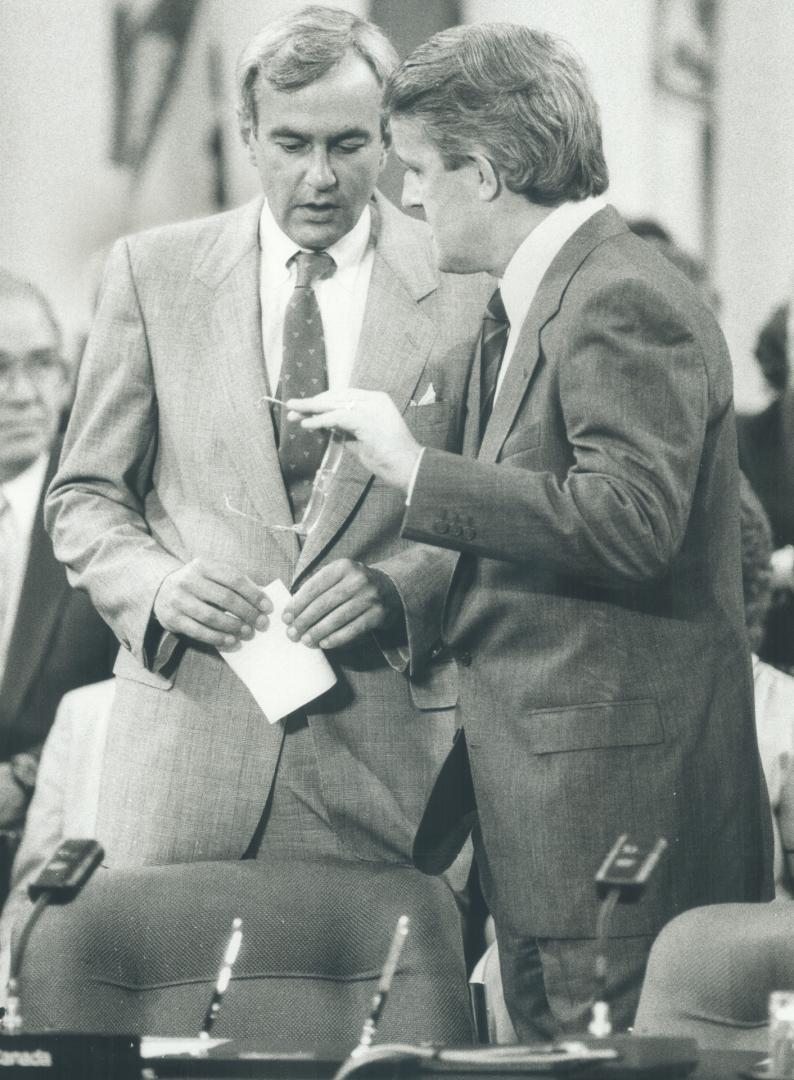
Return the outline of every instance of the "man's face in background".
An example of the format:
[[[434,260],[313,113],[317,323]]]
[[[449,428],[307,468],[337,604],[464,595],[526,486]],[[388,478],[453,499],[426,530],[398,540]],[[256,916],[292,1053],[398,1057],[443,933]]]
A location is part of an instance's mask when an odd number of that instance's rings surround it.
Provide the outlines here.
[[[0,296],[0,481],[9,480],[29,466],[41,455],[49,452],[54,440],[65,401],[67,386],[66,372],[60,353],[60,341],[56,330],[46,312],[33,296],[13,293]]]

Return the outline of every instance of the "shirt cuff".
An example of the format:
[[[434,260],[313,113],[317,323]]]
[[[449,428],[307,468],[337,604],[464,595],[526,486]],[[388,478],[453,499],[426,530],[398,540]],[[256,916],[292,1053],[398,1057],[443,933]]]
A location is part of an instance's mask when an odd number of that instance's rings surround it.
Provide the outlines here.
[[[410,506],[414,488],[419,470],[423,457],[425,451],[425,447],[422,447],[416,460],[411,476],[406,497],[405,504],[406,506]]]

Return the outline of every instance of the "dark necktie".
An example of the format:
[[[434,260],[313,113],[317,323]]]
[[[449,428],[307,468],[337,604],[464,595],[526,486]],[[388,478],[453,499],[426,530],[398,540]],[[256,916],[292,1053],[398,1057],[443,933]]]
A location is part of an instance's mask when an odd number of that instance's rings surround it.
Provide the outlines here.
[[[10,628],[6,626],[6,621],[10,616],[11,591],[13,586],[20,541],[10,505],[0,487],[0,681],[2,681],[5,662],[2,647],[6,639],[6,633]]]
[[[510,327],[502,300],[499,287],[492,295],[485,310],[480,339],[480,403],[479,434],[481,443],[493,408],[498,376],[504,354]]]
[[[282,366],[276,396],[283,400],[313,396],[328,388],[324,337],[320,310],[312,284],[316,279],[330,276],[337,267],[333,259],[327,252],[301,252],[292,257],[296,267],[296,283],[284,317]],[[299,521],[310,495],[314,477],[322,459],[328,440],[328,433],[324,431],[305,431],[298,422],[287,422],[286,410],[282,410],[279,428],[279,459],[295,522]]]

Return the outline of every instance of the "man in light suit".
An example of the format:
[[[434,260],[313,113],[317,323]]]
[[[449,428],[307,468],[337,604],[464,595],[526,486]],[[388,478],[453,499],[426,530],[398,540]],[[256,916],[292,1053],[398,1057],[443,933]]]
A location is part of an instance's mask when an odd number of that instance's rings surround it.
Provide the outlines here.
[[[317,460],[308,471],[287,456],[300,429],[266,404],[323,350],[329,384],[379,387],[390,395],[421,443],[454,450],[459,445],[469,368],[485,283],[438,275],[425,224],[408,219],[372,192],[388,147],[381,111],[382,86],[397,57],[379,29],[340,9],[309,7],[271,23],[245,48],[238,70],[242,134],[267,198],[213,218],[160,229],[118,242],[110,258],[58,475],[49,494],[49,523],[58,556],[114,628],[122,643],[97,822],[110,866],[329,852],[364,860],[409,862],[413,836],[437,768],[452,742],[456,681],[449,660],[417,666],[449,575],[423,571],[428,552],[400,538],[401,499],[345,453],[319,523],[302,545],[288,527],[301,515]],[[338,684],[300,712],[272,726],[218,651],[264,628],[271,607],[261,588],[278,577],[301,597],[323,598],[336,615],[329,642]],[[306,286],[299,269],[320,262],[324,271]]]
[[[739,549],[738,482],[730,364],[720,329],[686,280],[627,227],[601,196],[608,185],[597,110],[580,63],[560,41],[524,27],[497,24],[456,28],[435,36],[405,61],[386,90],[396,152],[406,167],[404,203],[424,206],[443,269],[465,274],[486,269],[502,282],[486,308],[480,347],[480,377],[470,381],[467,440],[476,461],[437,448],[422,449],[384,395],[355,390],[290,404],[308,431],[331,424],[346,430],[363,463],[407,498],[402,535],[460,553],[446,612],[443,640],[460,660],[460,735],[440,774],[414,849],[420,866],[435,872],[448,863],[471,827],[486,898],[495,917],[506,1000],[520,1040],[583,1030],[594,993],[595,873],[619,833],[650,842],[663,835],[670,847],[641,902],[614,912],[606,992],[617,1028],[630,1023],[652,937],[674,913],[698,904],[771,897],[769,813],[753,727],[753,685],[743,617]]]
[[[56,561],[43,522],[43,495],[56,467],[60,446],[59,424],[68,395],[69,377],[62,355],[61,333],[46,297],[32,283],[0,270],[0,901],[4,898],[11,858],[35,783],[39,753],[64,692],[110,675],[117,642],[84,593],[70,588],[63,567]]]

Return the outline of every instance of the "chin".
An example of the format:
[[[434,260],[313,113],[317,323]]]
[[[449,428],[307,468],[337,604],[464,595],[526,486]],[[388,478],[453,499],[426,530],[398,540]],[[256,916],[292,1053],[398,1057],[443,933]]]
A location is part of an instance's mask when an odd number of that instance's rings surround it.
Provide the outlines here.
[[[326,249],[338,241],[350,229],[343,224],[337,221],[326,223],[308,223],[304,222],[288,232],[292,240],[302,248],[318,250]]]

